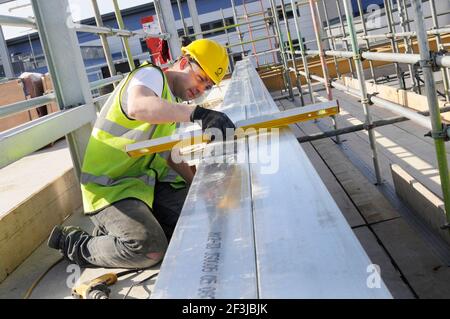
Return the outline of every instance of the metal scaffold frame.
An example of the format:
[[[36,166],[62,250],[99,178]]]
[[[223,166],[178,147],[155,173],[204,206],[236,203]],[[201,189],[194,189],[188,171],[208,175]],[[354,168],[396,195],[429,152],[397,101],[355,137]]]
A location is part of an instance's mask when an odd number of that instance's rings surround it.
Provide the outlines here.
[[[328,78],[324,71],[324,77],[312,76],[307,77],[322,83],[326,86],[330,83],[335,88],[349,94],[360,97],[366,118],[365,124],[363,124],[298,139],[302,142],[339,135],[364,129],[368,131],[375,173],[378,184],[382,183],[382,179],[379,166],[374,131],[375,127],[396,123],[401,121],[410,120],[430,130],[430,135],[434,139],[437,159],[447,219],[447,224],[442,226],[442,228],[450,229],[450,185],[448,165],[445,149],[445,142],[450,136],[450,130],[447,125],[442,125],[440,113],[449,111],[449,107],[440,110],[437,95],[433,70],[438,69],[442,70],[445,92],[445,96],[448,102],[448,85],[447,72],[450,65],[450,56],[443,50],[444,46],[440,40],[441,35],[449,32],[448,28],[439,28],[434,1],[430,1],[431,11],[433,22],[433,30],[425,30],[422,4],[421,0],[411,0],[414,11],[417,32],[411,32],[410,26],[406,29],[409,19],[406,15],[406,0],[397,1],[401,17],[402,33],[395,33],[391,1],[385,0],[387,20],[389,34],[367,35],[368,31],[364,23],[364,16],[361,14],[364,35],[358,37],[353,20],[354,13],[350,0],[335,0],[339,9],[341,2],[343,2],[347,24],[345,30],[345,24],[341,20],[342,35],[334,36],[327,32],[333,50],[322,51],[319,45],[319,50],[301,50],[295,52],[306,62],[306,56],[333,57],[337,71],[338,69],[337,58],[351,59],[356,67],[356,77],[359,83],[360,90],[353,89]],[[397,65],[401,63],[409,65],[411,76],[414,72],[412,66],[415,65],[421,68],[424,75],[426,94],[429,106],[429,113],[419,113],[397,104],[368,93],[362,63],[363,59],[374,61],[384,61],[396,63],[396,71],[400,80],[401,78]],[[371,103],[396,113],[399,117],[373,122],[370,113]],[[390,41],[392,53],[369,52],[371,48],[369,41],[373,38],[384,38]],[[440,51],[436,52],[430,52],[428,36],[434,35]],[[405,38],[406,53],[398,53],[396,38]],[[346,44],[347,50],[337,51],[334,43],[335,39],[341,39]],[[418,55],[413,53],[410,37],[416,37],[419,49]],[[358,40],[364,40],[367,51],[359,46]],[[376,81],[372,64],[370,64],[372,78]],[[359,10],[362,14],[361,1],[358,1]],[[331,29],[327,18],[327,31]],[[400,81],[400,86],[404,88],[404,82]],[[312,10],[313,17],[318,14]],[[312,4],[318,0],[309,0]],[[349,40],[352,48],[347,44]],[[413,83],[414,87],[419,84]]]
[[[241,46],[241,54],[246,55],[244,44],[253,44],[257,41],[269,41],[272,49],[258,53],[255,47],[249,56],[254,57],[277,53],[277,61],[268,66],[257,61],[260,66],[282,75],[285,88],[290,98],[294,100],[294,91],[290,75],[295,76],[298,95],[303,106],[306,92],[314,104],[318,96],[313,87],[313,81],[321,83],[325,86],[328,99],[332,98],[332,88],[360,97],[365,116],[365,123],[361,126],[338,129],[314,136],[304,137],[300,141],[340,135],[352,131],[364,129],[368,132],[377,185],[383,183],[380,171],[374,129],[382,125],[388,125],[409,119],[429,130],[435,143],[439,171],[448,224],[442,227],[450,229],[450,180],[444,142],[450,137],[450,128],[441,122],[440,113],[447,112],[449,108],[439,109],[433,72],[440,69],[442,73],[446,100],[450,101],[449,80],[450,56],[443,51],[446,47],[442,40],[442,35],[450,33],[450,28],[439,24],[434,0],[430,1],[433,29],[425,30],[422,2],[418,0],[396,0],[400,23],[394,23],[392,1],[386,0],[386,14],[388,33],[380,34],[368,34],[375,29],[368,29],[365,22],[361,0],[357,2],[363,31],[358,33],[354,24],[354,15],[350,0],[334,0],[282,1],[280,11],[283,16],[286,30],[282,32],[276,0],[270,0],[266,12],[261,5],[262,12],[248,12],[244,6],[244,16],[238,16],[235,0],[231,0],[235,24],[225,26],[200,33],[194,0],[187,3],[193,11],[194,37],[200,37],[216,31],[224,31],[228,41],[228,47]],[[5,116],[53,101],[57,101],[62,111],[0,134],[0,147],[5,150],[0,158],[1,168],[67,134],[76,171],[79,173],[85,147],[96,116],[94,104],[104,102],[105,96],[93,101],[91,90],[122,80],[124,76],[116,74],[106,36],[121,36],[131,69],[135,68],[127,38],[134,36],[167,38],[173,58],[182,53],[170,1],[155,1],[155,8],[162,33],[155,35],[125,30],[117,0],[113,0],[120,29],[114,29],[103,26],[96,0],[92,0],[97,26],[88,26],[77,24],[67,25],[65,21],[72,21],[67,9],[68,0],[32,0],[36,19],[0,16],[0,25],[12,25],[36,28],[39,32],[55,88],[55,94],[10,105],[2,109],[0,116]],[[419,113],[377,96],[368,94],[363,67],[363,59],[369,60],[370,76],[376,84],[373,61],[382,61],[408,65],[413,88],[420,88],[417,71],[421,68],[429,109],[428,113]],[[101,39],[111,77],[89,84],[76,38],[76,32],[92,32],[98,34]],[[309,5],[315,28],[315,38],[306,40],[302,37],[300,24],[296,8],[303,5]],[[350,73],[359,81],[359,90],[350,88],[337,81],[343,77],[339,69],[339,60],[348,60]],[[372,122],[370,110],[372,104],[388,109],[399,116],[394,118]],[[247,33],[252,34],[254,25],[263,23],[268,34],[261,38],[250,37],[250,41],[244,41],[242,26],[248,26]],[[292,9],[299,49],[295,51],[287,19],[286,6]],[[384,38],[392,53],[371,52],[375,47],[371,39]],[[338,27],[331,26],[326,4],[335,5],[339,13]],[[308,58],[318,57],[323,75],[311,74]],[[410,2],[414,10],[416,31],[411,31],[410,18],[406,9]],[[338,78],[333,80],[329,75],[327,56],[333,60]],[[434,37],[438,48],[437,52],[430,52],[429,37]],[[306,50],[305,43],[317,42],[318,50]],[[240,40],[236,43],[230,43],[231,29],[237,29],[234,33]],[[319,5],[321,1],[326,21],[320,21]],[[399,53],[397,38],[405,45],[405,53]],[[343,41],[345,50],[337,50],[336,41]],[[414,53],[412,38],[417,40],[419,51]],[[306,80],[307,90],[303,89],[301,83],[302,76]],[[341,30],[341,35],[336,35],[331,31],[336,28]],[[324,41],[328,42],[331,51],[324,48]],[[396,69],[399,80],[404,76]],[[181,15],[183,26],[187,30],[187,25]],[[73,62],[69,67],[66,62],[70,58]],[[343,5],[346,24],[341,11]],[[77,86],[70,85],[75,81],[81,85]],[[398,24],[402,32],[395,31]],[[272,46],[272,39],[276,39],[276,45]],[[283,37],[287,36],[287,48]],[[400,80],[400,86],[404,88],[404,83]],[[34,136],[32,144],[29,137]],[[263,18],[249,19],[256,16]]]
[[[4,25],[31,28],[38,31],[54,87],[54,93],[5,106],[1,109],[0,118],[55,102],[59,104],[60,111],[38,119],[7,131],[0,133],[0,147],[2,151],[0,158],[0,167],[4,167],[62,137],[67,136],[76,175],[79,176],[86,146],[92,129],[92,125],[96,118],[96,105],[101,105],[109,95],[93,99],[91,91],[121,81],[126,75],[121,74],[117,75],[107,39],[108,35],[121,37],[131,71],[135,68],[134,62],[128,41],[129,37],[138,36],[142,38],[156,37],[164,39],[172,38],[178,41],[177,35],[170,37],[168,33],[152,34],[146,32],[125,30],[119,6],[117,0],[113,0],[114,7],[119,29],[104,26],[96,0],[92,0],[96,23],[96,26],[78,24],[73,22],[68,0],[32,0],[31,4],[36,18],[22,18],[10,16],[0,15],[0,26]],[[100,38],[111,77],[94,82],[89,83],[75,32],[85,32],[97,34]]]

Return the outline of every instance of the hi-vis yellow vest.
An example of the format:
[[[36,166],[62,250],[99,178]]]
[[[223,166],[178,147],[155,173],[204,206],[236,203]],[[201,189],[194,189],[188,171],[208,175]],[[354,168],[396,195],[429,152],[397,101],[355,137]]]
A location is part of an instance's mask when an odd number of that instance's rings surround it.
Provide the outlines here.
[[[176,123],[154,125],[149,123],[128,118],[125,110],[122,109],[122,98],[131,80],[139,69],[147,67],[156,67],[146,62],[127,76],[113,92],[103,107],[93,129],[86,151],[80,179],[84,210],[87,215],[92,214],[122,199],[129,198],[136,198],[146,203],[151,208],[153,204],[155,182],[171,182],[172,187],[177,188],[185,187],[185,181],[168,166],[166,160],[169,153],[154,154],[137,158],[130,158],[125,151],[126,145],[149,139],[172,135],[176,127]],[[164,85],[161,98],[170,102],[174,99],[170,91],[164,73],[160,70],[163,76]]]

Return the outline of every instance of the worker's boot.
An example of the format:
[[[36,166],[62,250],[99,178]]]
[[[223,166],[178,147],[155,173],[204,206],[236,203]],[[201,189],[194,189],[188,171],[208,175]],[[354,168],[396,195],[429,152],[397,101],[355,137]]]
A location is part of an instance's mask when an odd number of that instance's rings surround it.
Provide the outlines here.
[[[62,250],[64,249],[64,245],[67,234],[68,235],[73,232],[79,231],[83,231],[80,227],[72,226],[66,226],[64,227],[59,225],[54,227],[48,239],[48,244],[47,242],[48,247],[55,249]]]

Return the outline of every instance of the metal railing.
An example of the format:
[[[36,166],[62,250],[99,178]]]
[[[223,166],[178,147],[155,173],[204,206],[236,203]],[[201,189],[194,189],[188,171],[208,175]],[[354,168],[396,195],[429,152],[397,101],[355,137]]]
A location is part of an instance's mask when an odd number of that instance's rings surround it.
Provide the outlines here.
[[[449,109],[440,109],[437,96],[433,71],[440,68],[443,72],[445,91],[449,91],[446,83],[446,68],[450,68],[450,55],[446,55],[445,52],[430,52],[428,35],[439,35],[449,32],[448,28],[439,28],[436,22],[436,10],[432,10],[432,16],[435,21],[433,30],[426,30],[424,25],[422,0],[412,0],[417,31],[399,33],[400,37],[405,36],[413,36],[417,37],[419,52],[413,53],[411,45],[407,45],[407,53],[397,53],[393,48],[395,43],[391,41],[391,48],[394,53],[368,52],[359,47],[358,39],[371,39],[367,34],[361,38],[357,36],[353,19],[353,11],[350,0],[342,0],[347,21],[346,28],[343,33],[350,41],[348,49],[344,51],[329,50],[321,51],[319,45],[319,50],[298,50],[294,52],[301,56],[305,64],[307,57],[317,56],[321,57],[326,56],[333,57],[338,70],[337,58],[343,58],[350,59],[355,63],[356,73],[360,89],[356,90],[348,87],[328,78],[324,68],[324,77],[310,75],[306,72],[299,73],[307,78],[309,86],[312,79],[327,86],[330,84],[337,89],[360,98],[366,118],[362,128],[354,127],[331,131],[314,138],[314,139],[339,135],[354,130],[364,129],[368,131],[374,167],[377,183],[382,183],[378,159],[377,149],[373,129],[378,126],[390,124],[409,119],[430,131],[430,135],[434,140],[443,196],[447,218],[447,224],[441,227],[450,229],[450,183],[447,156],[445,150],[445,142],[450,136],[450,129],[441,122],[440,113]],[[362,63],[363,58],[370,61],[381,61],[420,66],[423,72],[429,109],[429,113],[421,114],[405,107],[374,95],[368,94]],[[371,103],[386,109],[400,116],[374,125],[370,113]],[[388,18],[392,13],[390,4],[386,8]],[[397,37],[398,33],[390,32],[391,38]],[[310,0],[311,9],[317,0]],[[300,49],[305,46],[300,39]],[[430,5],[434,7],[434,1],[430,0]],[[370,50],[370,46],[366,41],[366,48]],[[328,68],[326,62],[321,67]],[[441,41],[439,49],[444,48]],[[388,37],[384,34],[376,37]],[[317,14],[312,9],[312,15]],[[407,3],[403,0],[402,6]],[[404,14],[400,7],[400,13]],[[340,0],[336,0],[338,5]],[[332,39],[337,37],[328,37]]]
[[[0,110],[0,118],[52,103],[58,103],[61,110],[7,131],[0,133],[0,147],[2,151],[0,158],[0,168],[5,166],[64,136],[67,137],[77,175],[79,176],[84,151],[96,113],[94,105],[98,106],[107,99],[109,94],[92,100],[91,91],[121,81],[126,75],[116,74],[110,50],[106,40],[106,36],[118,36],[123,39],[136,36],[143,38],[156,37],[166,39],[170,36],[166,33],[156,34],[151,34],[141,31],[130,31],[124,29],[119,7],[116,0],[112,0],[115,8],[116,17],[119,21],[119,29],[104,27],[96,0],[92,0],[97,26],[83,25],[72,22],[69,7],[67,0],[33,0],[32,5],[36,18],[22,18],[10,16],[0,15],[0,25],[4,25],[37,29],[39,33],[48,64],[48,68],[53,81],[55,92],[39,97],[3,106]],[[98,34],[102,40],[104,50],[111,77],[93,82],[89,84],[78,43],[73,41],[77,36],[71,37],[71,41],[64,43],[65,51],[61,50],[63,44],[55,42],[57,38],[75,32],[86,32]],[[128,42],[123,40],[123,45],[129,62],[133,60]],[[66,57],[72,62],[69,67],[65,61]],[[135,66],[130,64],[132,71]]]

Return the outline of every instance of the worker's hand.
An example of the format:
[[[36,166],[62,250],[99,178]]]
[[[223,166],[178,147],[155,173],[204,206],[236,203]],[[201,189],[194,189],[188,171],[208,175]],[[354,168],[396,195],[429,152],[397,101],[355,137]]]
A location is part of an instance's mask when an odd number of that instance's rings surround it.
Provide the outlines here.
[[[204,108],[200,106],[197,106],[190,116],[191,121],[193,122],[201,120],[202,130],[204,131],[210,128],[216,128],[222,131],[224,141],[226,138],[226,129],[231,128],[236,129],[234,124],[225,113],[220,112]]]

